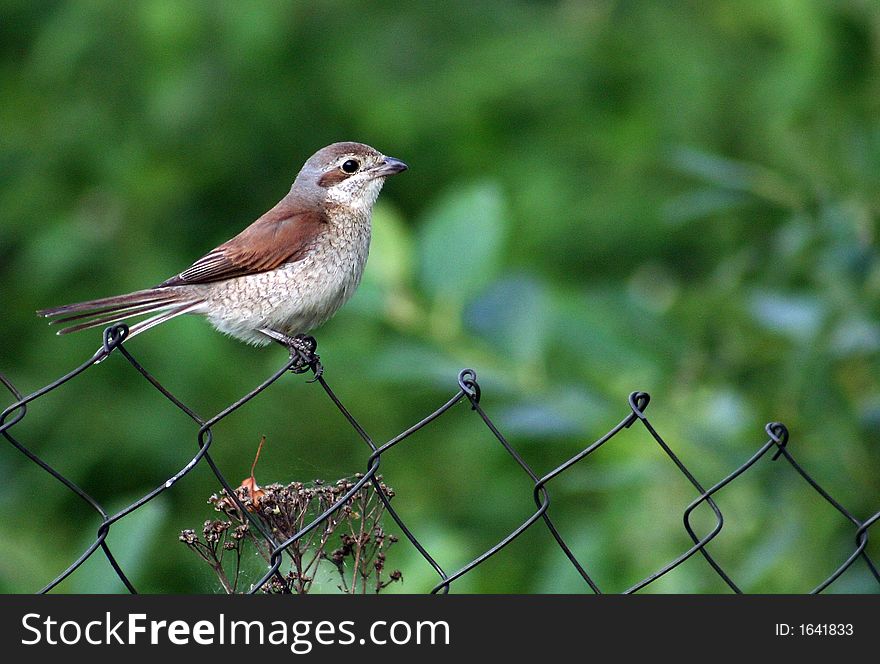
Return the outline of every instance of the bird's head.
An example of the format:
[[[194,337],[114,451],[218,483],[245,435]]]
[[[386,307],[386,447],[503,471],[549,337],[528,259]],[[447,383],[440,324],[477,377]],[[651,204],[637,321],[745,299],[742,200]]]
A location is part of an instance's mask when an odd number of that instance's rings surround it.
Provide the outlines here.
[[[354,142],[340,142],[324,147],[307,160],[292,187],[292,193],[300,188],[320,197],[327,202],[350,207],[361,207],[370,208],[377,198],[386,177],[407,170],[407,165],[398,159],[384,155],[368,145]]]

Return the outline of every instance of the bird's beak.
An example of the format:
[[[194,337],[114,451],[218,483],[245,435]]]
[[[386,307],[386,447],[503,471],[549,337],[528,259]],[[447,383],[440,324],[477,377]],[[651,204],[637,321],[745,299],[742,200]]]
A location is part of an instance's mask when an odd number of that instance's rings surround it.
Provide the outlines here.
[[[383,177],[393,175],[404,171],[408,168],[407,164],[400,160],[392,157],[384,156],[382,162],[375,167],[374,172],[376,177]]]

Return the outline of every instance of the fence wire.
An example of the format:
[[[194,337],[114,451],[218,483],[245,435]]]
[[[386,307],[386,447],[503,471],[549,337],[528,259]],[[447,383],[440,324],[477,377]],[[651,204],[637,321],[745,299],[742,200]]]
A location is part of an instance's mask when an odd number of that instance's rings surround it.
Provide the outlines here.
[[[598,594],[603,592],[557,529],[549,513],[551,501],[549,487],[554,479],[581,463],[624,430],[636,425],[643,427],[699,495],[683,512],[683,525],[693,544],[688,549],[642,580],[622,592],[631,594],[647,587],[698,553],[732,592],[744,592],[707,548],[710,542],[721,532],[725,519],[713,496],[751,469],[772,450],[771,460],[784,459],[799,476],[849,523],[852,531],[853,549],[844,561],[809,592],[822,593],[860,558],[880,588],[880,572],[866,551],[870,530],[880,519],[880,510],[862,521],[836,501],[794,457],[788,446],[789,432],[781,422],[771,422],[765,427],[767,439],[748,460],[706,490],[648,420],[645,412],[651,398],[644,392],[633,392],[628,398],[628,411],[621,421],[594,442],[543,476],[538,475],[512,446],[481,405],[481,389],[474,371],[466,368],[457,375],[457,391],[436,410],[383,444],[377,444],[332,390],[319,364],[310,365],[316,382],[369,449],[365,472],[337,501],[286,540],[276,541],[259,517],[247,510],[210,455],[213,426],[246,404],[290,371],[302,372],[312,360],[300,351],[293,352],[288,362],[251,391],[209,419],[202,418],[160,383],[124,346],[129,327],[120,323],[104,330],[102,347],[83,364],[26,397],[0,372],[0,381],[15,399],[0,415],[0,433],[14,448],[76,495],[100,516],[101,522],[93,542],[62,572],[38,591],[46,594],[79,569],[99,549],[129,592],[137,591],[106,543],[111,527],[169,489],[201,463],[207,465],[219,483],[271,549],[269,565],[261,579],[251,586],[249,593],[260,593],[271,580],[289,587],[280,570],[288,548],[320,526],[369,482],[404,536],[435,571],[439,580],[430,592],[448,593],[454,582],[500,552],[528,529],[544,527],[591,592]],[[173,405],[198,424],[197,451],[185,466],[161,484],[116,513],[108,513],[98,501],[24,445],[10,431],[27,416],[28,405],[61,387],[115,352],[123,356],[132,367]],[[450,573],[431,554],[391,504],[378,475],[381,460],[418,431],[444,416],[452,407],[465,400],[504,451],[533,484],[534,512],[485,552]],[[713,528],[699,537],[691,523],[691,514],[705,502],[716,519]]]

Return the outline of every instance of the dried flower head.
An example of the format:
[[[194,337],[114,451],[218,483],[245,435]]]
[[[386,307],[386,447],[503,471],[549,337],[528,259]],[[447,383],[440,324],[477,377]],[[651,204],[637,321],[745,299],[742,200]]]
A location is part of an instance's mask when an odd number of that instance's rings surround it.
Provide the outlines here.
[[[380,523],[387,502],[395,494],[378,475],[373,483],[363,482],[363,474],[330,482],[318,480],[308,483],[296,481],[285,485],[275,483],[259,487],[253,473],[230,495],[225,490],[213,495],[207,500],[221,516],[204,523],[201,538],[192,530],[181,531],[180,539],[211,566],[227,593],[239,592],[242,558],[247,547],[253,546],[267,563],[271,562],[274,546],[262,534],[269,533],[275,542],[291,541],[285,549],[285,562],[279,573],[263,584],[261,591],[268,593],[308,593],[322,566],[326,564],[339,575],[339,589],[348,593],[379,592],[391,583],[402,580],[402,574],[396,570],[386,575],[387,549],[399,539],[385,532]],[[316,518],[329,511],[328,515],[307,532],[303,532]]]

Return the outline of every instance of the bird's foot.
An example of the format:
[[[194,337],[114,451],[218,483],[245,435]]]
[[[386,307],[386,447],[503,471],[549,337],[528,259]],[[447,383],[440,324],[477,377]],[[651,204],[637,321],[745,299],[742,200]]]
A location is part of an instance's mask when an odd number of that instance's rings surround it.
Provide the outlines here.
[[[318,342],[311,336],[300,334],[292,337],[268,328],[259,330],[271,339],[287,348],[290,354],[290,371],[299,374],[312,370],[316,376],[310,382],[318,380],[323,375],[323,368],[316,352]]]
[[[306,335],[300,334],[288,339],[289,343],[288,347],[290,354],[291,360],[296,360],[290,369],[293,373],[300,374],[311,370],[315,373],[312,382],[317,380],[323,375],[323,367],[320,361],[319,355],[315,352],[317,348],[317,342],[314,337]]]

